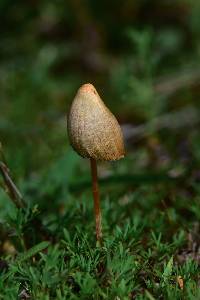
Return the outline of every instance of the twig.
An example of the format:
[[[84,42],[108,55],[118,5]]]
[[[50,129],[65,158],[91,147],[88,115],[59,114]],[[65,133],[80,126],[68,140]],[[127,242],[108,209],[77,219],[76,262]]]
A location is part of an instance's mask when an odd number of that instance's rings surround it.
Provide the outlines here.
[[[133,141],[135,141],[146,136],[158,131],[162,129],[168,129],[175,130],[180,128],[192,126],[199,123],[200,121],[200,114],[199,110],[192,106],[188,106],[176,112],[174,112],[168,113],[155,118],[144,124],[142,124],[138,126],[134,126],[130,124],[126,124],[122,125],[124,136],[126,140],[133,139]]]
[[[10,197],[10,198],[13,202],[18,208],[22,208],[25,207],[25,202],[24,204],[23,198],[20,192],[14,183],[10,176],[10,173],[8,168],[1,160],[0,163],[0,172],[3,178],[5,185],[7,189],[6,190]]]
[[[156,92],[160,94],[168,97],[176,92],[177,90],[194,85],[199,84],[200,80],[200,72],[199,67],[194,67],[196,68],[185,68],[182,72],[178,72],[177,74],[172,75],[162,78],[155,83],[154,88]]]

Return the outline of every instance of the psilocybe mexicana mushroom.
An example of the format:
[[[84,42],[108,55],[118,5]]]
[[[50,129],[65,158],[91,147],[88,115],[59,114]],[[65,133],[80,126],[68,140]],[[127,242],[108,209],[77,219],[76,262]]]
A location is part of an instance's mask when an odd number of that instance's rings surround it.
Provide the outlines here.
[[[124,146],[123,137],[121,129],[116,118],[105,105],[93,85],[88,83],[80,87],[72,103],[68,117],[68,133],[70,142],[74,150],[80,155],[85,158],[89,158],[91,167],[92,181],[96,227],[96,237],[98,241],[101,241],[102,237],[101,212],[100,207],[99,192],[97,176],[97,161],[111,161],[118,160],[124,157],[125,153]]]

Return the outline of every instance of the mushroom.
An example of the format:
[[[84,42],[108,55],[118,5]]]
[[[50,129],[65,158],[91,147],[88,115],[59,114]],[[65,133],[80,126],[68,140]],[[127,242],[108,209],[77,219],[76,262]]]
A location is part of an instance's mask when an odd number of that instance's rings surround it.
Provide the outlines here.
[[[72,103],[69,114],[67,128],[68,126],[68,133],[70,142],[74,150],[81,156],[85,158],[89,158],[90,160],[92,179],[92,185],[94,202],[94,206],[96,225],[96,235],[97,241],[101,241],[102,237],[101,212],[100,207],[99,192],[97,174],[97,161],[111,161],[118,160],[124,157],[125,153],[122,131],[115,117],[105,105],[92,84],[88,83],[82,85],[79,89]]]

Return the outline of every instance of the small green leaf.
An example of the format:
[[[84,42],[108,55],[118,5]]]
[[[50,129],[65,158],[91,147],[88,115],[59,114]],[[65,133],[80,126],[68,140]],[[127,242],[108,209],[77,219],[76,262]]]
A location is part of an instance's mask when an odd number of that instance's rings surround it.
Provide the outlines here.
[[[173,255],[168,262],[164,270],[162,277],[164,283],[166,283],[168,281],[170,276],[171,276],[173,268]]]
[[[155,300],[155,299],[151,293],[147,290],[145,290],[145,294],[148,299],[151,300]]]
[[[20,255],[19,256],[17,260],[18,263],[20,263],[30,258],[35,255],[39,252],[43,250],[48,247],[50,243],[48,241],[44,241],[40,243],[28,250],[24,253]]]
[[[16,264],[12,266],[12,269],[5,274],[2,278],[2,281],[6,280],[8,278],[12,275],[13,275],[18,271],[17,264],[19,264],[24,261],[30,258],[35,255],[39,252],[43,250],[48,247],[50,243],[48,241],[44,241],[40,243],[26,251],[26,252],[19,255],[16,260]]]

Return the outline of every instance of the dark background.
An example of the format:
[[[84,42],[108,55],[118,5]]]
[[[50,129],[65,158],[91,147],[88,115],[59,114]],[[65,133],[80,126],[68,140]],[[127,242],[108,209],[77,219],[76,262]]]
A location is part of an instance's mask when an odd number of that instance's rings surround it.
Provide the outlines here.
[[[17,182],[33,185],[43,176],[53,177],[52,181],[58,181],[58,186],[62,185],[67,186],[72,181],[76,181],[77,174],[83,178],[89,175],[88,162],[78,157],[69,147],[66,126],[66,118],[70,104],[80,85],[87,82],[93,83],[108,106],[114,113],[123,127],[127,153],[127,158],[117,164],[102,164],[102,175],[109,173],[127,173],[160,170],[176,172],[176,169],[186,170],[196,167],[199,156],[199,139],[200,53],[200,6],[198,1],[83,1],[76,0],[66,1],[14,1],[2,0],[0,4],[0,50],[0,61],[1,65],[0,78],[0,135],[3,152]]]

